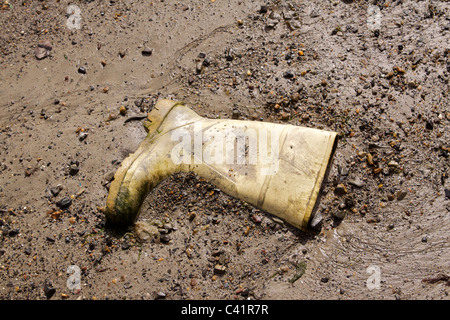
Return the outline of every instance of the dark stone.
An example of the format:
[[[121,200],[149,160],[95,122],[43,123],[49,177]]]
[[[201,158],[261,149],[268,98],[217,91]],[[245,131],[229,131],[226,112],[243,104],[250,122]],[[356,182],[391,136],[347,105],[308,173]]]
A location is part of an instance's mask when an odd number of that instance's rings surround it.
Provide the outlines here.
[[[445,193],[445,197],[448,199],[450,199],[450,190],[449,189],[445,189],[444,191]]]
[[[285,73],[284,71],[283,77],[286,79],[291,79],[295,76],[294,75],[291,71],[286,71]]]
[[[56,206],[61,209],[65,209],[69,207],[72,203],[72,200],[68,197],[66,197],[56,202]]]
[[[60,194],[61,188],[59,187],[55,187],[50,189],[51,194],[55,197],[58,196],[59,192]]]
[[[47,281],[45,281],[44,286],[44,292],[47,299],[51,299],[54,294],[55,294],[56,290],[57,289],[53,288],[51,284]]]
[[[12,229],[14,230],[10,230],[8,233],[9,236],[12,237],[20,233],[19,229]]]
[[[74,165],[70,165],[69,170],[69,174],[72,176],[76,175],[79,171],[79,167],[78,166],[73,164]]]
[[[153,52],[153,50],[147,47],[145,47],[142,51],[142,55],[145,56],[151,56]]]
[[[78,69],[78,73],[82,74],[86,74],[86,72],[87,72],[85,67],[79,67]]]
[[[47,236],[46,239],[48,242],[53,243],[55,242],[55,239],[53,237]]]

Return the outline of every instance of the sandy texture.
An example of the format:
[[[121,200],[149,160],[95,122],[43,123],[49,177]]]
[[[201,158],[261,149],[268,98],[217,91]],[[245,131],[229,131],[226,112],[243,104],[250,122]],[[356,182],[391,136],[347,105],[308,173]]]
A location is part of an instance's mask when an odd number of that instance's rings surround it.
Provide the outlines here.
[[[450,144],[449,72],[450,10],[447,1],[247,1],[227,0],[205,1],[77,1],[81,29],[71,29],[75,12],[67,12],[70,1],[1,1],[0,28],[0,299],[409,299],[448,299],[450,204],[449,160]],[[204,117],[289,123],[339,132],[340,140],[329,179],[324,187],[318,213],[323,218],[313,231],[301,232],[270,215],[226,194],[192,174],[176,174],[148,194],[136,228],[119,235],[106,228],[103,211],[112,175],[129,152],[134,152],[146,134],[140,120],[160,97],[185,101]],[[66,282],[79,272],[80,291]]]

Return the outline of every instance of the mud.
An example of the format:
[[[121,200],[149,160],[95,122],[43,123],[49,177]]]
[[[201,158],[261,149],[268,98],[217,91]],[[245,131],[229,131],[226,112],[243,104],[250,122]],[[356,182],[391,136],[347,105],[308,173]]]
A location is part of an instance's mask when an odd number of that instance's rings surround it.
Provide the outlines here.
[[[2,1],[0,25],[0,141],[0,299],[289,299],[448,299],[448,282],[428,279],[449,279],[450,183],[448,179],[450,143],[449,74],[450,13],[447,1],[224,1],[161,1],[145,2],[125,1],[78,1],[82,29],[70,29],[74,12],[67,12],[69,1]],[[160,97],[185,101],[202,117],[287,123],[340,132],[340,140],[328,181],[324,186],[318,212],[320,223],[308,232],[299,231],[274,217],[228,195],[193,174],[177,174],[164,181],[148,195],[138,221],[151,223],[157,230],[157,236],[141,243],[143,235],[131,228],[120,234],[106,228],[103,212],[111,178],[121,161],[136,149],[146,135],[141,120]],[[79,274],[80,290],[67,283]]]

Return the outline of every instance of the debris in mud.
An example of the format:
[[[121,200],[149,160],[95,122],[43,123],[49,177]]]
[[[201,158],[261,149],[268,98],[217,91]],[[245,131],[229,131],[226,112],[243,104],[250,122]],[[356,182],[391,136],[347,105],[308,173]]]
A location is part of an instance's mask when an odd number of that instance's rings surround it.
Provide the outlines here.
[[[303,276],[306,270],[306,262],[302,261],[295,265],[296,269],[294,276],[290,279],[289,280],[290,283],[293,283],[299,279]]]
[[[151,48],[147,47],[145,47],[142,51],[142,55],[145,56],[151,56],[153,52],[153,50]]]
[[[444,189],[445,195],[446,198],[449,199],[450,199],[450,190],[448,189]]]
[[[39,60],[41,60],[49,56],[52,49],[52,46],[49,40],[45,40],[44,42],[40,42],[36,48],[35,53],[35,57]]]
[[[56,202],[56,206],[61,209],[67,209],[72,203],[72,199],[70,197],[66,197]]]
[[[424,278],[421,282],[433,284],[438,282],[440,281],[444,281],[446,286],[450,286],[450,276],[449,276],[445,274],[440,274],[435,277],[428,278]]]
[[[51,282],[52,281],[47,280],[44,282],[44,286],[43,288],[45,295],[47,299],[51,299],[53,296],[55,294],[56,290],[53,286]]]

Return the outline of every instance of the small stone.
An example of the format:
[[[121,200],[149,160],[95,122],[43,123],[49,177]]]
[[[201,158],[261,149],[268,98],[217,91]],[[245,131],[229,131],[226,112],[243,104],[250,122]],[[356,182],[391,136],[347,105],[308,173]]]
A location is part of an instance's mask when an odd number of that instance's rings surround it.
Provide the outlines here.
[[[389,167],[397,167],[399,166],[398,162],[397,162],[393,160],[391,160],[388,164]]]
[[[18,229],[12,229],[14,230],[10,230],[8,233],[9,236],[12,237],[20,233],[20,230]]]
[[[450,190],[448,189],[444,189],[445,195],[446,198],[449,199],[450,199]]]
[[[64,198],[56,202],[56,206],[61,209],[65,209],[69,207],[72,203],[72,202],[71,198],[67,197]]]
[[[360,188],[364,186],[364,183],[362,179],[358,177],[354,177],[356,178],[349,180],[349,182],[348,183],[358,188]]]
[[[333,217],[340,220],[344,219],[346,215],[346,211],[344,210],[335,210],[337,211],[333,211],[332,214]]]
[[[196,213],[195,212],[191,212],[190,214],[189,212],[188,218],[190,221],[194,220],[196,216]]]
[[[55,287],[54,289],[50,283],[51,282],[45,281],[44,284],[44,292],[47,299],[51,299],[54,294],[55,294],[56,291]]]
[[[374,164],[373,159],[373,158],[372,154],[368,153],[367,152],[366,158],[367,162],[369,165],[373,165]]]
[[[166,294],[164,292],[160,291],[159,291],[155,293],[155,299],[162,299],[166,298]]]
[[[121,49],[118,53],[120,58],[124,58],[124,57],[126,54],[127,53],[126,50]]]
[[[202,72],[203,68],[203,63],[204,62],[200,61],[196,64],[196,73],[199,74]]]
[[[45,58],[50,55],[50,50],[51,52],[52,48],[51,44],[49,40],[46,40],[46,41],[39,43],[35,51],[35,55],[38,60],[44,59]]]
[[[87,138],[88,134],[87,132],[81,132],[78,137],[79,141],[81,142],[85,140]]]
[[[315,230],[321,230],[321,229],[323,222],[323,216],[320,212],[316,212],[312,218],[310,223],[310,227]]]
[[[115,171],[110,171],[104,175],[104,184],[106,184],[113,180],[114,179]]]
[[[294,74],[290,71],[287,71],[283,73],[283,77],[286,79],[290,79],[294,78]]]
[[[122,106],[121,106],[119,110],[119,113],[123,116],[125,116],[127,114],[127,110],[126,107]]]
[[[224,274],[226,271],[226,266],[218,264],[214,267],[214,273],[219,274]]]
[[[296,92],[292,94],[290,98],[293,103],[295,103],[299,101],[300,99],[300,94],[297,92]]]
[[[160,240],[162,243],[169,243],[171,239],[170,240],[170,236],[165,234],[166,235],[161,235]]]
[[[86,74],[86,72],[87,72],[85,67],[82,66],[78,68],[78,73],[82,74]]]
[[[50,189],[51,194],[55,197],[58,196],[58,195],[60,192],[62,188],[60,187],[62,186],[58,186]]]
[[[335,194],[339,195],[343,195],[347,193],[348,192],[345,186],[346,185],[340,184],[338,184],[334,190]]]
[[[262,217],[259,215],[253,215],[252,217],[255,223],[261,223],[262,221]]]
[[[233,109],[232,114],[232,119],[239,119],[239,118],[241,115],[240,111],[236,109]]]
[[[283,121],[289,120],[290,116],[290,113],[286,112],[282,112],[281,115],[281,120],[285,120]]]
[[[406,197],[407,193],[406,191],[397,191],[396,196],[397,194],[397,200],[400,201],[404,199]]]
[[[53,243],[55,242],[55,239],[53,237],[49,236],[47,236],[46,239],[48,242]]]
[[[69,174],[72,176],[76,175],[79,171],[79,167],[75,164],[71,164],[73,165],[70,165],[69,170]]]
[[[145,56],[151,56],[153,52],[153,50],[151,48],[147,47],[145,47],[142,51],[142,55]]]

